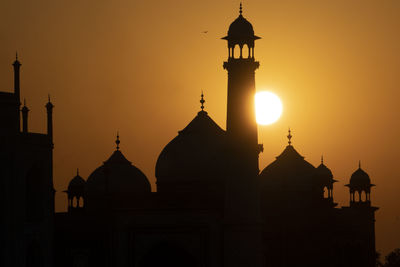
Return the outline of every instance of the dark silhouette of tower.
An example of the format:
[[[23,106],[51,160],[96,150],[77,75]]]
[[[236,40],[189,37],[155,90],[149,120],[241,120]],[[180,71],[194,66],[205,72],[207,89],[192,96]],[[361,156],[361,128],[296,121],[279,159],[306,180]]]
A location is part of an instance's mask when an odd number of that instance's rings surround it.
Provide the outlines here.
[[[261,38],[253,34],[255,33],[250,22],[245,19],[242,14],[242,6],[240,3],[240,9],[238,18],[231,24],[228,31],[228,35],[221,39],[228,40],[228,60],[222,65],[228,72],[227,118],[226,127],[228,137],[235,146],[241,157],[240,161],[247,164],[247,168],[258,174],[258,155],[262,148],[258,145],[257,130],[257,126],[255,118],[254,97],[256,91],[255,86],[255,71],[259,66],[259,62],[255,61],[254,55],[255,41]]]
[[[24,105],[20,111],[20,70],[21,64],[17,57],[13,63],[14,73],[14,92],[0,92],[0,179],[1,213],[2,211],[0,233],[1,247],[0,266],[52,266],[53,219],[54,213],[54,195],[52,171],[52,141],[47,134],[33,133],[28,131],[28,109],[24,100]],[[20,118],[22,114],[22,132],[20,128]]]

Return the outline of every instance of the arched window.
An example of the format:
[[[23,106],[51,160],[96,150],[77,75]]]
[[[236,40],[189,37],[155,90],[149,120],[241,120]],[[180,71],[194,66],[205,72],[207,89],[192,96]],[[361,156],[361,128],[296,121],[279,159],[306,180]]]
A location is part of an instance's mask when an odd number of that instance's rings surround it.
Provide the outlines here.
[[[323,198],[328,198],[329,194],[328,192],[328,188],[325,186],[323,189]]]
[[[245,58],[250,58],[250,50],[247,44],[246,43],[243,47],[242,52],[242,57]]]
[[[40,220],[43,216],[43,211],[42,207],[43,201],[43,183],[42,172],[38,166],[33,166],[28,172],[25,181],[25,199],[26,221],[36,221]]]
[[[367,200],[366,197],[366,192],[365,191],[361,191],[361,201],[364,202]]]
[[[240,58],[240,51],[241,53],[240,49],[241,50],[238,44],[236,44],[233,49],[233,55],[232,57],[236,59],[239,58]]]
[[[79,199],[79,207],[83,208],[84,206],[84,199],[85,198],[81,197]]]

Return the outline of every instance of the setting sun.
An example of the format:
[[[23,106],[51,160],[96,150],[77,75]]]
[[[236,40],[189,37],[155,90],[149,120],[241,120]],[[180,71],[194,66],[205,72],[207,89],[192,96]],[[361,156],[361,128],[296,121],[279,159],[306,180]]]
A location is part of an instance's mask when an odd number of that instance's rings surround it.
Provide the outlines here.
[[[263,91],[256,93],[255,98],[256,120],[258,124],[264,125],[268,125],[273,123],[277,121],[280,117],[282,113],[282,103],[279,97],[275,94],[271,92],[266,91]]]

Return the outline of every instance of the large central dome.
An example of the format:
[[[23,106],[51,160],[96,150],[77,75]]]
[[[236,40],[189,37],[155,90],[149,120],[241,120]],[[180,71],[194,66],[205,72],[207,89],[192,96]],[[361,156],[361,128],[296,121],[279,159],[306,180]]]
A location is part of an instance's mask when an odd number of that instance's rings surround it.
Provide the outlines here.
[[[168,143],[161,153],[156,164],[156,174],[158,191],[171,191],[179,190],[189,184],[209,182],[214,182],[221,179],[224,173],[226,162],[226,143],[225,132],[210,118],[206,112],[202,110],[197,115],[170,143]]]

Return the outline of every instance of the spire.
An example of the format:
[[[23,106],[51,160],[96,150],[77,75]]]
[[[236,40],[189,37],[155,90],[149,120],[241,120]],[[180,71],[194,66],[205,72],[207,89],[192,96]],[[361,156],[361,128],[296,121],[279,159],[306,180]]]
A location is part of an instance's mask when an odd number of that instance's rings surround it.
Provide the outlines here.
[[[14,71],[14,93],[16,97],[19,104],[20,106],[20,68],[21,64],[18,60],[18,55],[16,51],[16,58],[12,65],[13,65]]]
[[[361,160],[359,160],[359,169],[361,169]]]
[[[289,127],[287,138],[288,138],[288,142],[289,146],[290,146],[292,142],[291,143],[291,139],[292,137],[290,128]]]
[[[242,2],[240,2],[239,14],[241,17],[243,12],[242,9]]]
[[[51,138],[49,139],[53,140],[53,129],[52,114],[54,106],[51,102],[50,98],[50,94],[48,94],[48,101],[46,105],[45,106],[47,110],[47,135]]]
[[[115,142],[116,144],[116,149],[118,152],[119,148],[120,141],[119,138],[119,133],[117,130],[117,137]]]
[[[76,176],[79,176],[79,168],[77,168],[77,172]]]
[[[205,103],[203,91],[201,93],[201,101],[200,99],[201,107],[201,111],[204,111],[204,103]]]
[[[321,155],[321,164],[325,163],[324,162],[323,155]]]
[[[51,102],[50,94],[48,94],[48,101],[46,105],[46,107],[48,110],[53,108],[54,106]]]
[[[22,111],[26,111],[24,110],[28,111],[29,111],[29,110],[26,105],[26,99],[24,98]]]
[[[16,65],[20,66],[21,65],[18,59],[18,52],[16,51],[15,61],[14,61],[13,65],[16,66]]]

